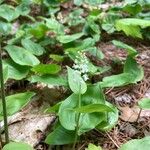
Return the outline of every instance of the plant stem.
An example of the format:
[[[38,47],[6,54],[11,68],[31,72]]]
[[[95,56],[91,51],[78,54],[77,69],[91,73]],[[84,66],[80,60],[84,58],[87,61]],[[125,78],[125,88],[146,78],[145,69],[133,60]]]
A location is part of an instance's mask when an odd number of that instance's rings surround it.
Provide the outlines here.
[[[0,43],[0,76],[1,90],[1,95],[2,103],[3,111],[4,123],[5,137],[5,142],[8,143],[9,143],[9,137],[8,130],[7,115],[6,103],[5,98],[5,91],[4,87],[5,89],[4,84],[3,72],[2,57],[2,53],[1,44],[1,40]]]
[[[40,9],[42,10],[40,10],[42,17],[44,14],[44,0],[41,0],[41,4]]]
[[[72,149],[75,150],[75,147],[78,139],[78,135],[79,125],[80,117],[81,113],[78,113],[77,118],[77,122],[76,131],[74,143]],[[79,92],[79,93],[78,97],[79,95],[78,100],[78,108],[82,107],[81,106],[81,92]],[[80,90],[78,91],[81,91],[81,84],[80,86]]]

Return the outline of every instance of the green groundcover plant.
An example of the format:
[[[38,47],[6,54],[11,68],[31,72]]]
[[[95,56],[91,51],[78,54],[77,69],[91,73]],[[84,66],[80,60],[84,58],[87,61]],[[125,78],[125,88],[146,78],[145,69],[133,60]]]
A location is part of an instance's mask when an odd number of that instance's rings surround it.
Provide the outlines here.
[[[59,145],[72,144],[75,150],[76,143],[80,141],[80,137],[90,130],[95,129],[103,131],[109,131],[114,127],[118,120],[118,111],[116,107],[107,101],[103,91],[107,88],[114,87],[118,87],[130,84],[135,84],[143,79],[144,73],[143,69],[136,61],[136,57],[139,53],[134,48],[120,41],[114,40],[111,42],[116,46],[126,51],[127,57],[123,64],[123,69],[120,74],[108,76],[97,82],[92,82],[93,77],[104,73],[111,70],[111,66],[102,65],[98,66],[91,60],[89,56],[94,57],[96,61],[101,61],[106,57],[98,47],[97,43],[102,39],[103,31],[110,35],[118,32],[136,38],[150,38],[148,33],[150,25],[149,17],[146,11],[150,6],[149,1],[125,1],[124,5],[120,7],[111,6],[106,12],[97,6],[106,2],[103,0],[74,0],[73,3],[76,9],[70,10],[68,15],[62,16],[61,11],[61,7],[66,0],[14,0],[13,6],[3,0],[0,0],[0,52],[1,56],[0,71],[1,91],[0,112],[0,120],[4,120],[5,141],[7,144],[3,148],[4,150],[15,149],[29,150],[32,149],[28,144],[22,143],[9,142],[9,138],[7,121],[7,117],[11,116],[20,110],[29,103],[36,94],[32,91],[25,91],[11,95],[5,97],[5,84],[12,79],[16,82],[27,81],[31,84],[36,83],[43,83],[47,85],[62,86],[70,91],[70,95],[64,100],[45,110],[45,113],[55,113],[58,118],[58,122],[56,123],[53,131],[46,136],[45,143],[52,145]],[[139,103],[141,108],[149,108],[147,99]],[[32,11],[31,6],[37,6],[39,9],[38,15],[35,16]],[[88,150],[100,149],[90,143]],[[92,7],[86,10],[81,7],[84,4]],[[63,64],[65,60],[69,60],[68,66],[64,68]],[[127,17],[124,19],[124,13],[127,13]],[[87,15],[83,15],[86,11]]]

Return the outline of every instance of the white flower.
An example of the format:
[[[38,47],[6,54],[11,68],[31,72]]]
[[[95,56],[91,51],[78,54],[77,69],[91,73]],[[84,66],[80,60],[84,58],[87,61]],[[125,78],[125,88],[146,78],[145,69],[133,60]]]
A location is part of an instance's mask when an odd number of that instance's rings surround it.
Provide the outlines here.
[[[87,81],[89,79],[87,75],[88,74],[84,74],[82,77],[84,81]]]

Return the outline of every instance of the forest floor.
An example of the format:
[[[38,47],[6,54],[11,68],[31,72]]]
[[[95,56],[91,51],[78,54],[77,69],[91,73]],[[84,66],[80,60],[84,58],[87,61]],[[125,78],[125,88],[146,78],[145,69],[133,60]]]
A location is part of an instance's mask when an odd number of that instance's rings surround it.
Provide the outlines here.
[[[125,86],[117,88],[107,88],[105,91],[106,99],[117,107],[119,111],[119,119],[117,124],[111,131],[107,132],[102,132],[95,129],[90,132],[85,136],[81,137],[81,140],[78,144],[78,150],[85,150],[85,148],[89,143],[93,143],[96,145],[100,145],[105,150],[116,150],[124,143],[132,139],[137,138],[145,137],[146,135],[150,135],[150,110],[141,110],[137,107],[137,103],[141,98],[146,97],[150,97],[150,45],[148,41],[137,40],[131,39],[120,34],[116,35],[112,35],[104,34],[102,41],[97,43],[97,47],[104,53],[105,57],[102,61],[96,61],[91,58],[92,61],[98,65],[99,64],[110,65],[112,68],[111,72],[104,73],[101,76],[95,77],[95,81],[101,79],[107,75],[117,74],[121,72],[123,68],[119,63],[126,59],[127,53],[122,49],[115,47],[111,42],[114,38],[123,41],[128,44],[134,47],[139,53],[136,59],[140,65],[144,68],[144,79],[137,84]],[[42,84],[33,84],[32,86],[24,83],[21,85],[12,81],[7,85],[7,93],[15,93],[19,91],[32,89],[38,93],[37,97],[27,106],[22,110],[13,116],[9,120],[9,127],[10,137],[15,139],[22,140],[36,146],[35,147],[36,150],[70,150],[65,146],[59,146],[49,147],[45,144],[43,142],[46,134],[49,129],[52,129],[53,123],[57,118],[53,115],[46,115],[41,113],[47,105],[51,106],[59,100],[65,97],[68,93],[63,89],[54,87],[50,88]],[[35,131],[35,128],[40,128],[40,131]],[[72,9],[72,6],[69,6],[69,9]],[[68,7],[68,5],[64,7]]]

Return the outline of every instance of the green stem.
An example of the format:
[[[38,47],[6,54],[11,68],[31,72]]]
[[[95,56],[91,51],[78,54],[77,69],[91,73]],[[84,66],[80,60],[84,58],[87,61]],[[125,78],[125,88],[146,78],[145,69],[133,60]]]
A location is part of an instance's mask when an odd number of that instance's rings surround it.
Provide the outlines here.
[[[72,149],[75,150],[75,147],[78,139],[78,135],[79,125],[80,117],[81,113],[78,113],[77,118],[77,122],[76,131],[74,143]],[[79,93],[78,97],[79,95],[78,100],[78,108],[82,107],[81,106],[81,92],[79,92]],[[80,86],[80,90],[78,91],[81,91],[81,84]]]
[[[41,8],[40,12],[41,10],[41,15],[44,16],[44,0],[41,0],[41,3],[40,10]]]
[[[2,103],[3,111],[4,123],[5,137],[5,142],[8,143],[9,143],[9,137],[8,130],[7,115],[6,103],[5,98],[5,94],[4,83],[3,72],[2,57],[1,40],[0,43],[0,76],[1,90],[1,95]]]

